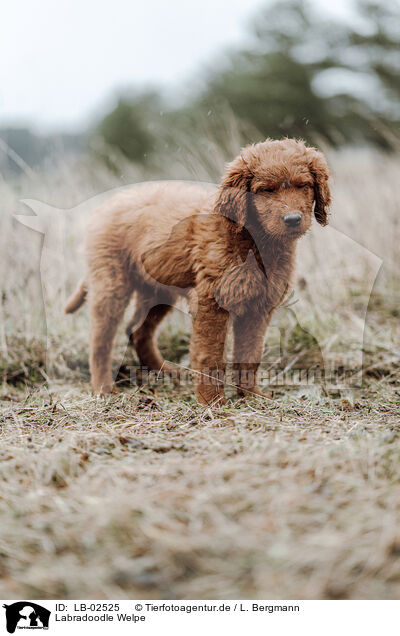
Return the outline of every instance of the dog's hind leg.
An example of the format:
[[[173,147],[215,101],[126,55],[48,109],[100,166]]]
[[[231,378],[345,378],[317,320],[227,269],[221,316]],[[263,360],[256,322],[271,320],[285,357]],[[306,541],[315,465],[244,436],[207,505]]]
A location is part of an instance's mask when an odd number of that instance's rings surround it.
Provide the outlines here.
[[[130,342],[136,351],[141,364],[150,370],[158,370],[162,369],[169,372],[172,368],[164,360],[158,348],[155,337],[155,333],[158,326],[164,318],[173,308],[174,299],[165,295],[154,298],[152,307],[148,298],[138,294],[136,301],[136,310],[134,315],[128,326],[127,332],[129,336]]]
[[[117,328],[127,306],[133,289],[123,273],[110,268],[109,272],[104,272],[104,266],[100,276],[92,276],[89,282],[90,319],[91,325],[90,352],[90,365],[92,389],[95,394],[106,394],[112,392],[114,385],[112,374],[112,347]]]

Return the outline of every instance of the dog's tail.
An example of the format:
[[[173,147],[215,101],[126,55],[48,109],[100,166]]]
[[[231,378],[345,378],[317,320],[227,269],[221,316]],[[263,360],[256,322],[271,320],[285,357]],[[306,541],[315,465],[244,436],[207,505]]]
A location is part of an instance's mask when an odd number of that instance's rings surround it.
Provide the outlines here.
[[[69,298],[65,307],[65,313],[70,314],[68,313],[73,313],[79,309],[84,303],[86,299],[88,290],[86,282],[83,278],[80,282],[77,288],[73,294]]]

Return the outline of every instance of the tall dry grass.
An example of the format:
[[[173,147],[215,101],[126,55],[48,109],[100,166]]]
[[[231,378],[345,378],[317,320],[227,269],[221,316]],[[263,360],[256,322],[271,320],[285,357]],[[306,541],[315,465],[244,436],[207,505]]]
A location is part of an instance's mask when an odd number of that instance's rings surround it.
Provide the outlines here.
[[[66,298],[84,272],[82,241],[84,222],[91,210],[114,189],[146,180],[152,176],[136,170],[128,165],[121,165],[121,175],[110,172],[101,164],[81,160],[77,163],[64,163],[34,177],[30,174],[0,185],[0,220],[2,300],[0,341],[2,349],[2,369],[7,368],[7,355],[14,366],[21,353],[20,343],[37,350],[39,340],[48,339],[47,373],[68,374],[70,367],[87,367],[85,361],[88,326],[86,308],[73,318],[64,316],[63,309]],[[333,177],[333,201],[329,228],[322,228],[314,223],[311,232],[299,242],[297,272],[293,294],[288,305],[276,313],[268,337],[270,346],[277,346],[284,333],[287,342],[294,329],[306,331],[318,342],[324,358],[341,356],[346,364],[357,366],[361,365],[361,352],[366,335],[365,326],[367,310],[373,292],[381,306],[394,310],[398,299],[399,239],[398,214],[400,187],[397,177],[400,161],[398,156],[387,156],[371,151],[354,150],[328,154]],[[193,157],[156,169],[154,173],[159,178],[198,180],[210,183],[223,168],[224,161],[236,152],[239,145],[237,134],[230,149],[222,150],[215,145],[200,151],[195,165]],[[20,224],[14,214],[30,215],[38,214],[36,221],[25,220],[45,234]],[[178,321],[180,329],[187,330],[190,320],[182,320],[176,312],[169,322],[169,328]],[[387,344],[388,349],[394,347],[388,332],[383,339],[379,329],[371,337]],[[121,357],[125,345],[122,326],[119,340]]]

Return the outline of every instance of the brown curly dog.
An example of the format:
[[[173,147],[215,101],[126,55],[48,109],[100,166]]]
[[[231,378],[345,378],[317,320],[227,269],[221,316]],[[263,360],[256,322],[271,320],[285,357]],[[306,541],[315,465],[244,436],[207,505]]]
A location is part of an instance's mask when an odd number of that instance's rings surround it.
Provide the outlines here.
[[[193,319],[191,346],[192,367],[195,371],[197,396],[201,404],[214,404],[223,401],[224,355],[228,318],[232,318],[234,339],[233,367],[239,394],[250,393],[260,394],[256,380],[256,372],[262,356],[266,329],[272,314],[287,292],[294,266],[297,239],[310,228],[313,212],[320,225],[327,224],[327,207],[330,203],[329,172],[324,156],[313,148],[307,147],[303,141],[286,139],[278,141],[269,140],[245,147],[234,161],[228,165],[219,190],[211,192],[203,187],[175,182],[147,183],[117,194],[91,215],[86,233],[87,276],[66,306],[66,313],[75,312],[89,294],[91,322],[90,363],[93,392],[107,393],[113,390],[111,359],[113,339],[132,294],[136,293],[136,310],[129,327],[130,337],[142,364],[150,369],[167,368],[154,340],[156,328],[180,296],[187,296]]]

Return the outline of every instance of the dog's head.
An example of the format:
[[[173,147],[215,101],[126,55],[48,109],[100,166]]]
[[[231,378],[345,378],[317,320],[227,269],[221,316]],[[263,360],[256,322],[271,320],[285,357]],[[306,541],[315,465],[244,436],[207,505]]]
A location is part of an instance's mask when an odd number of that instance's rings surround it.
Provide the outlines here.
[[[257,228],[275,239],[285,240],[298,238],[310,228],[313,211],[317,221],[322,225],[327,225],[327,209],[330,203],[329,170],[323,154],[314,148],[307,147],[304,142],[291,139],[277,141],[270,140],[245,147],[237,158],[227,166],[227,171],[219,189],[215,210],[234,221],[239,229],[245,227],[252,232]]]

